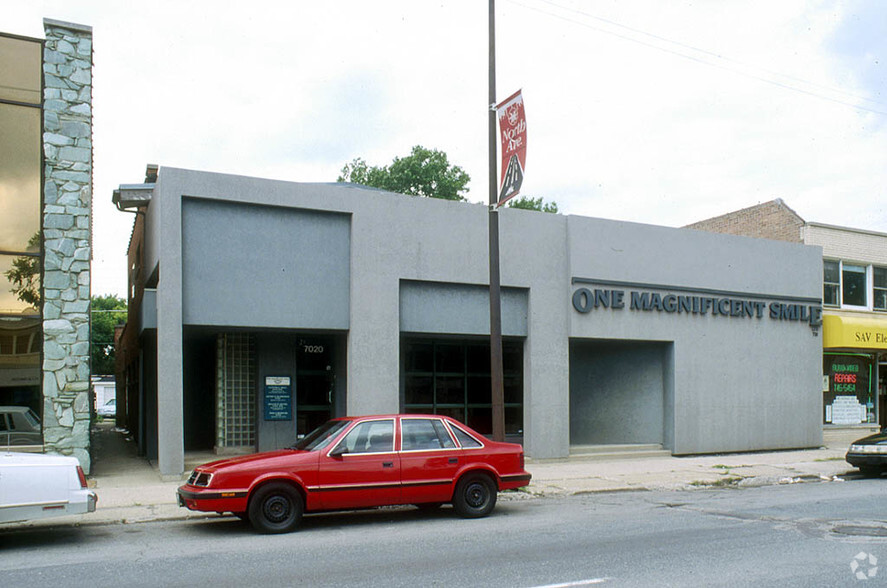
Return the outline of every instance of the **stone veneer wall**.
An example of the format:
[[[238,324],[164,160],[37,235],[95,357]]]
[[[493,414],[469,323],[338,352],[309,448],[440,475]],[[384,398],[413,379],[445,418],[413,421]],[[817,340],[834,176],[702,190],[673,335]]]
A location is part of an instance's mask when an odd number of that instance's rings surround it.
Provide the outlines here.
[[[90,470],[90,290],[92,169],[92,27],[44,19],[45,40],[43,61],[44,77],[44,201],[43,222],[44,256],[43,357],[44,444],[46,452],[72,455],[78,458],[85,471]]]

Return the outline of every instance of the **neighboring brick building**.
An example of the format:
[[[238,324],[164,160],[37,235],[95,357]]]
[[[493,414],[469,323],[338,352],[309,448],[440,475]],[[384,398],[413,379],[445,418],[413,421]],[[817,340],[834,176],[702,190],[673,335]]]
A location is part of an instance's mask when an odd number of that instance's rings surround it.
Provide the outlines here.
[[[692,224],[685,228],[801,243],[821,247],[823,252],[823,419],[826,441],[850,440],[868,430],[887,425],[887,234],[871,231],[805,221],[780,199],[771,201]]]
[[[803,243],[802,229],[806,222],[780,199],[775,200],[688,225],[684,228],[702,230],[712,232],[762,238],[798,243]]]

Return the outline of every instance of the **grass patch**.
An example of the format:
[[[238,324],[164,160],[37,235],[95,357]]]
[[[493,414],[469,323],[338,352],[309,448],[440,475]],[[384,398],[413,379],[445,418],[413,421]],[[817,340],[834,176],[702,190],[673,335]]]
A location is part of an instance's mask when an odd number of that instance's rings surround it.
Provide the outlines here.
[[[712,481],[707,481],[699,480],[690,482],[690,486],[701,487],[730,487],[735,486],[744,478],[735,476],[731,476]]]

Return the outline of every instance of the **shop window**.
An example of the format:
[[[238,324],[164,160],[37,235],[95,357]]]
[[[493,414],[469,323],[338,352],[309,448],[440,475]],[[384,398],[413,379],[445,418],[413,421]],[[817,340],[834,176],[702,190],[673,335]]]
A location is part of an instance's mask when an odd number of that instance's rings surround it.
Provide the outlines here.
[[[864,266],[842,263],[842,300],[844,305],[857,306],[863,307],[867,305],[867,300],[866,267]]]
[[[838,425],[853,425],[877,422],[877,418],[873,380],[873,364],[871,356],[863,354],[826,354],[823,357],[824,390],[824,423]]]
[[[14,437],[0,437],[0,448],[6,444],[40,446],[42,442],[39,419],[43,411],[41,349],[43,337],[41,316],[43,308],[41,270],[43,266],[41,228],[42,218],[41,195],[42,141],[42,41],[0,35],[0,175],[0,302],[0,405],[7,414],[2,422],[18,432]]]
[[[490,349],[488,344],[447,341],[420,341],[406,342],[404,348],[403,408],[406,413],[429,413],[447,415],[467,424],[481,433],[490,434],[492,430],[492,415],[490,365]],[[523,360],[521,343],[505,341],[503,345],[504,391],[505,409],[505,432],[509,435],[521,435],[523,431]]]
[[[823,260],[823,304],[827,306],[840,306],[839,294],[840,290],[840,261]]]
[[[873,307],[878,310],[887,310],[887,268],[883,267],[873,267]]]

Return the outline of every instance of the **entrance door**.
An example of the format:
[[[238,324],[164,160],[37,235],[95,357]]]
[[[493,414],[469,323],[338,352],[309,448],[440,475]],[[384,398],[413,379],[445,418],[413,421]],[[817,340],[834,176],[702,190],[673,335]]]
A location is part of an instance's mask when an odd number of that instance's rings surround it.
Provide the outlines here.
[[[331,338],[302,336],[298,338],[296,349],[296,372],[297,424],[297,435],[306,435],[332,417],[335,404],[335,388],[334,343]]]

